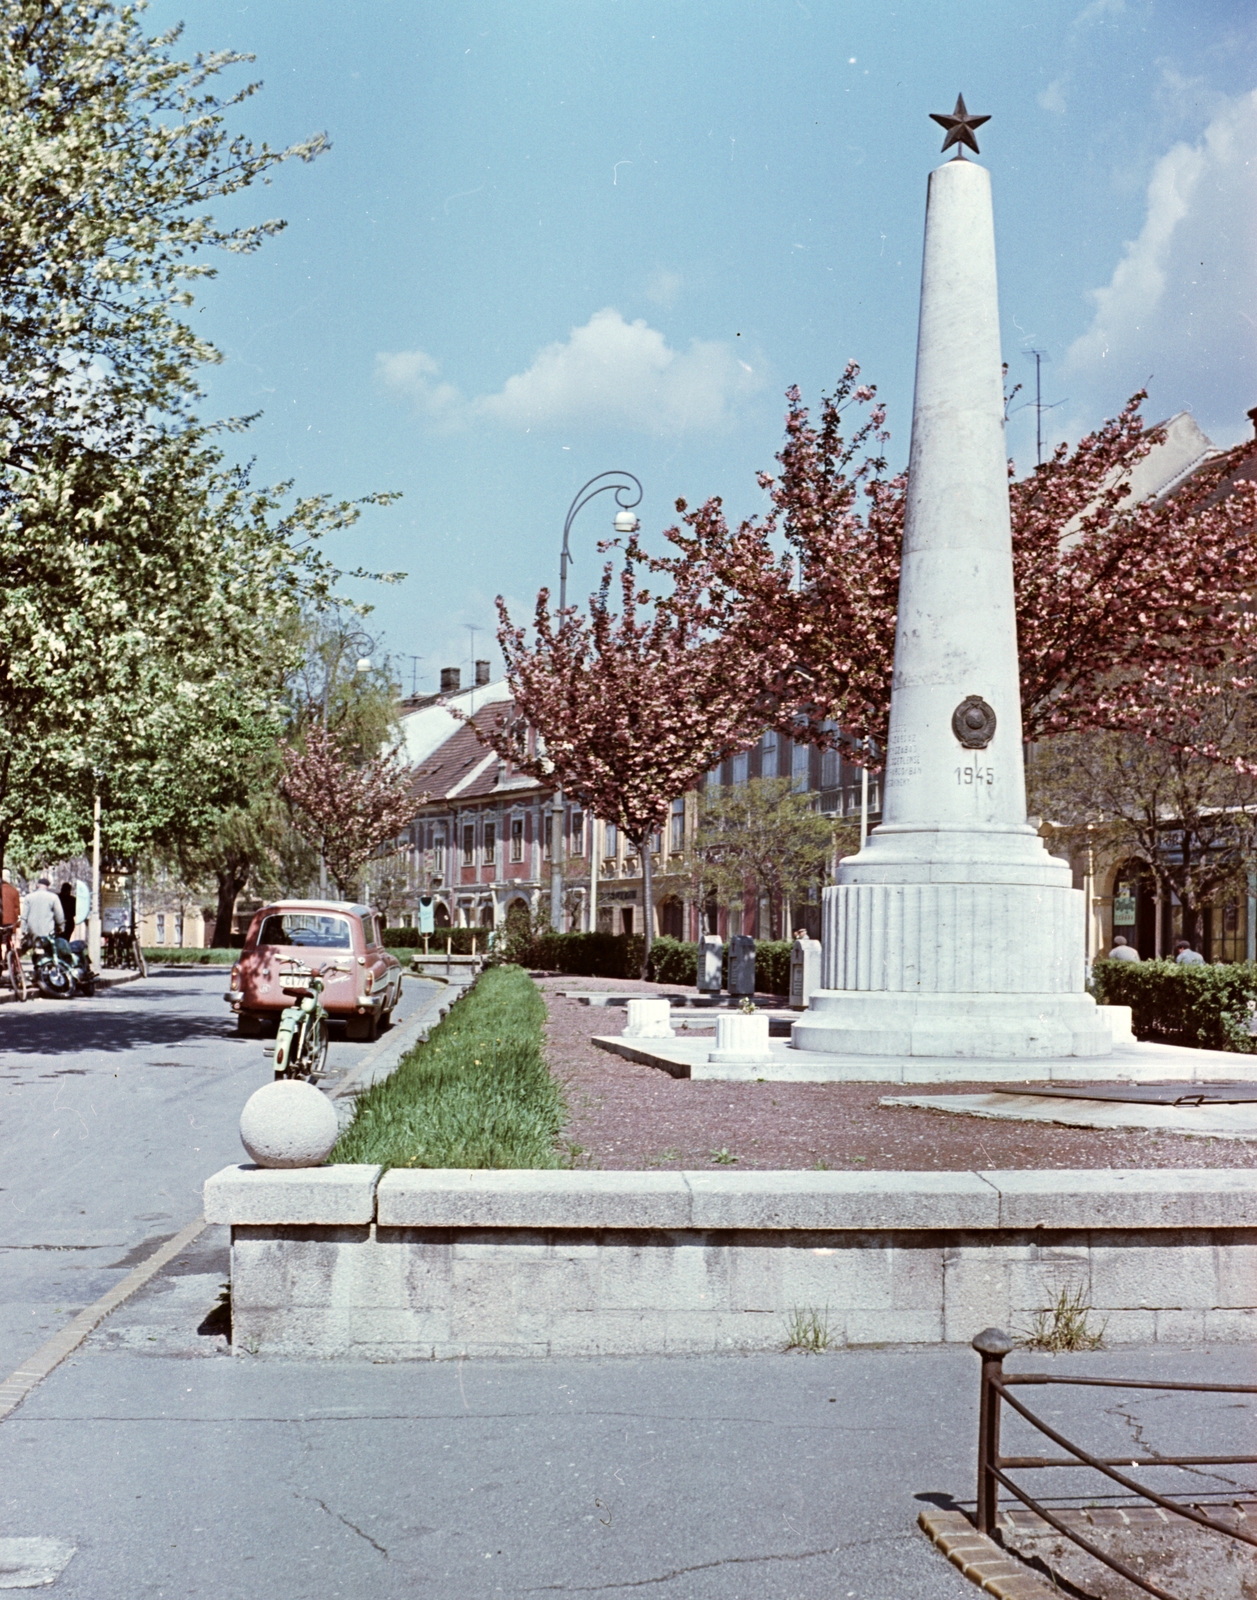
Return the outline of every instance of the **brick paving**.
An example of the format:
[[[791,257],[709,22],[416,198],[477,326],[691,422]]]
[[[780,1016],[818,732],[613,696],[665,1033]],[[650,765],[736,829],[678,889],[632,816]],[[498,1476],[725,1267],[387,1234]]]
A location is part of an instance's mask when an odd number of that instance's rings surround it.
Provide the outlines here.
[[[678,994],[677,985],[547,976],[537,978],[548,1007],[547,1046],[551,1068],[564,1084],[570,1116],[564,1133],[578,1165],[604,1169],[687,1169],[728,1164],[748,1169],[919,1170],[1248,1167],[1257,1162],[1257,1147],[1240,1141],[985,1121],[926,1110],[880,1107],[880,1098],[905,1088],[883,1084],[742,1083],[674,1079],[659,1070],[610,1055],[590,1043],[593,1034],[620,1032],[625,1016],[623,1009],[591,1007],[558,996],[556,990],[611,990],[644,994]],[[943,1093],[978,1093],[990,1086],[975,1082],[938,1085]],[[911,1093],[930,1093],[925,1085],[912,1085]]]

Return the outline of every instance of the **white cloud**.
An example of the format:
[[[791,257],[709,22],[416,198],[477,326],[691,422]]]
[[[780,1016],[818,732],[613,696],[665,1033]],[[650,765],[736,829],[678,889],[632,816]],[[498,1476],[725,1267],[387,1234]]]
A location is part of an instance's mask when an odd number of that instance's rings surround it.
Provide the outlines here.
[[[1092,388],[1105,409],[1152,377],[1150,409],[1161,415],[1189,407],[1220,442],[1244,432],[1244,413],[1257,399],[1257,95],[1256,91],[1226,102],[1209,123],[1198,144],[1178,143],[1158,161],[1148,187],[1146,218],[1139,237],[1127,245],[1108,285],[1092,293],[1096,313],[1089,329],[1069,348],[1064,373]]]
[[[640,319],[628,324],[617,310],[610,308],[595,313],[585,325],[573,329],[567,340],[543,347],[526,371],[509,377],[499,392],[465,401],[453,386],[439,382],[437,363],[420,350],[377,356],[377,371],[385,384],[407,397],[428,417],[451,424],[486,419],[514,429],[535,430],[588,426],[615,427],[654,434],[721,430],[730,423],[740,402],[761,388],[760,376],[724,342],[694,340],[683,352],[670,348],[663,334]]]
[[[394,353],[379,353],[376,358],[376,372],[386,386],[410,399],[423,414],[438,421],[457,422],[464,407],[463,397],[453,385],[437,381],[439,374],[439,365],[421,349]]]
[[[1066,81],[1062,78],[1057,78],[1038,94],[1037,102],[1042,109],[1057,114],[1062,114],[1067,110],[1064,89]]]

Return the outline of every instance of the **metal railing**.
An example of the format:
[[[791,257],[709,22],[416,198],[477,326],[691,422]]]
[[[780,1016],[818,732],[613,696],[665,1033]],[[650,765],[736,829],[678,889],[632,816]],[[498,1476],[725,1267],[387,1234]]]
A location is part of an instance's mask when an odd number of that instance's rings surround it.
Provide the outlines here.
[[[1048,1385],[1257,1395],[1257,1385],[1168,1382],[1030,1373],[1006,1374],[1003,1369],[1004,1358],[1014,1349],[1013,1342],[1002,1330],[991,1328],[978,1335],[971,1343],[982,1359],[979,1422],[976,1524],[979,1532],[991,1536],[996,1531],[999,1489],[1003,1487],[1059,1533],[1157,1600],[1177,1600],[1172,1595],[1092,1543],[1026,1492],[1007,1475],[1010,1470],[1086,1467],[1099,1472],[1128,1492],[1190,1522],[1257,1548],[1257,1537],[1208,1516],[1200,1508],[1166,1496],[1129,1478],[1119,1467],[1192,1467],[1257,1464],[1257,1455],[1132,1456],[1097,1457],[1066,1438],[1009,1391],[1012,1386]],[[1061,1456],[1005,1456],[1000,1453],[1001,1408],[1004,1404],[1068,1454]]]

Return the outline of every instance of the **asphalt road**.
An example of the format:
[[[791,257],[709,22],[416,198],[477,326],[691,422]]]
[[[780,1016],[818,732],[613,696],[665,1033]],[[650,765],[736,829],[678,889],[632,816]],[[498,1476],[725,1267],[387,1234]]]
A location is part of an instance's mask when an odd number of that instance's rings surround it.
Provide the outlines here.
[[[264,1040],[240,1039],[223,997],[227,973],[182,971],[120,986],[90,1000],[6,1002],[0,1011],[0,1377],[10,1372],[49,1336],[201,1212],[201,1187],[206,1176],[232,1161],[245,1159],[238,1138],[239,1113],[249,1094],[274,1076]],[[396,1021],[401,1022],[438,987],[407,976]],[[372,1047],[333,1037],[328,1066],[352,1066]]]
[[[174,1596],[211,1600],[521,1596],[559,1594],[694,1600],[959,1600],[977,1593],[914,1528],[920,1508],[973,1496],[978,1360],[969,1349],[859,1350],[820,1355],[394,1364],[302,1363],[231,1356],[223,1296],[228,1270],[226,1229],[207,1231],[107,1321],[0,1425],[0,1563],[12,1540],[43,1540],[56,1600]],[[260,1043],[231,1037],[218,976],[179,977],[132,986],[60,1020],[51,1009],[0,1012],[3,1159],[4,1369],[197,1213],[201,1179],[238,1155],[235,1123],[242,1100],[270,1071]],[[1255,1397],[1036,1390],[1046,1416],[1101,1452],[1251,1450]],[[1058,1370],[1217,1381],[1257,1382],[1257,1358],[1244,1346],[1210,1350],[1123,1351],[1059,1359]],[[1189,1480],[1201,1496],[1254,1488],[1251,1474],[1209,1468]],[[1068,1473],[1053,1478],[1055,1493],[1092,1501],[1098,1486]],[[19,1029],[40,1054],[17,1054]],[[1164,1470],[1163,1483],[1181,1491],[1184,1476]]]

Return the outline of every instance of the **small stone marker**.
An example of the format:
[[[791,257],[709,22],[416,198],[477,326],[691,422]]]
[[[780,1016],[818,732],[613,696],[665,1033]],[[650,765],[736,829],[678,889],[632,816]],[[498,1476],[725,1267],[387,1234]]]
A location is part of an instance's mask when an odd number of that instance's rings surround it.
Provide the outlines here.
[[[795,939],[791,953],[789,1003],[791,1009],[802,1010],[807,1009],[812,992],[821,987],[821,971],[822,943],[806,935],[799,935]]]
[[[769,1045],[769,1019],[767,1014],[733,1011],[720,1014],[717,1018],[716,1049],[709,1053],[708,1062],[727,1065],[742,1064],[765,1064],[773,1059]]]
[[[755,941],[750,935],[740,934],[732,937],[729,946],[728,992],[732,997],[752,997],[756,988],[756,960]]]
[[[697,976],[696,987],[701,992],[720,993],[723,987],[722,963],[724,946],[718,935],[705,933],[699,940],[697,955]]]
[[[628,1022],[623,1031],[623,1037],[648,1038],[670,1038],[675,1036],[670,1020],[671,1006],[667,998],[632,998],[627,1003]]]
[[[311,1084],[297,1080],[279,1079],[257,1090],[247,1101],[242,1113],[240,1127],[241,1140],[250,1158],[262,1168],[294,1168],[319,1166],[323,1163],[337,1141],[339,1130],[337,1114],[329,1099]]]

